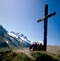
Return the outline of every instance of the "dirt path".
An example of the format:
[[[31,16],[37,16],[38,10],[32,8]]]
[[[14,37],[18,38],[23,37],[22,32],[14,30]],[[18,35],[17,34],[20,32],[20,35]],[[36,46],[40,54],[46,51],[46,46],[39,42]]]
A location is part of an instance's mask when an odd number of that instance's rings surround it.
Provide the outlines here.
[[[20,52],[24,53],[31,58],[33,58],[30,54],[30,52],[28,48],[22,48],[24,49],[20,49],[12,50],[17,53],[22,53]]]

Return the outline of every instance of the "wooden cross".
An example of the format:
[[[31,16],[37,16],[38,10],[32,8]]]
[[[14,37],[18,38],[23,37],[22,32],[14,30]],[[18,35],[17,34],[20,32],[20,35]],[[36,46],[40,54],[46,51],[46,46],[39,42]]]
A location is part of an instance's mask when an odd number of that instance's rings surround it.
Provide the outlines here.
[[[37,21],[38,23],[42,21],[44,21],[44,51],[46,51],[47,47],[47,25],[48,21],[47,21],[49,17],[50,17],[56,14],[56,12],[52,12],[51,14],[48,14],[48,4],[46,4],[45,7],[45,16]]]

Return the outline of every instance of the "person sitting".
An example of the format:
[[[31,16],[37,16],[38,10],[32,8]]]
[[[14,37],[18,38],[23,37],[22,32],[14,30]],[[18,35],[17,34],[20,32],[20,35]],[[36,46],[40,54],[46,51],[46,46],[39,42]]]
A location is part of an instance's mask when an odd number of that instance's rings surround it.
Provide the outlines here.
[[[29,48],[29,50],[35,51],[39,51],[43,50],[43,44],[42,43],[38,43],[36,42],[32,44]]]
[[[37,43],[36,42],[32,44],[29,48],[29,50],[31,50],[36,51],[37,49]]]

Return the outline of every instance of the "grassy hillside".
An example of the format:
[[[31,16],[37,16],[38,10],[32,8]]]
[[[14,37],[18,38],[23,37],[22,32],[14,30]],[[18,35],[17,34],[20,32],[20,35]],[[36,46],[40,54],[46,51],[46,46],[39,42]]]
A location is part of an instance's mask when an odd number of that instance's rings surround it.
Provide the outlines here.
[[[43,51],[33,51],[32,53],[31,51],[31,54],[33,57],[34,58],[36,59],[33,61],[58,61],[59,59],[59,57],[53,54]]]
[[[60,61],[60,46],[49,46],[48,45],[47,50],[46,52],[42,51],[29,51],[29,49],[27,48],[23,48],[12,50],[14,49],[3,48],[1,49],[0,47],[0,61]]]
[[[32,54],[30,56],[25,54],[25,53],[22,52],[18,53],[15,52],[10,50],[11,51],[0,51],[0,61],[58,61],[58,56],[57,56],[53,54],[48,53],[43,51],[33,51],[29,54]],[[31,59],[31,57],[32,57],[32,58]]]
[[[25,54],[24,53],[20,53],[18,54],[14,52],[10,51],[0,51],[0,61],[32,61],[32,59]]]

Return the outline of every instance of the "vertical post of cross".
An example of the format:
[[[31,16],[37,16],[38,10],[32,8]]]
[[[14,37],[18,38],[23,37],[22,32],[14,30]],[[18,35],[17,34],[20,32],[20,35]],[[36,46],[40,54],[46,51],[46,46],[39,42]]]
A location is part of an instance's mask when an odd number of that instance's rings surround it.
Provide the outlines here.
[[[46,51],[47,47],[47,26],[48,22],[47,19],[49,18],[46,18],[44,22],[44,51]],[[45,7],[45,16],[48,15],[48,4],[46,4]]]

